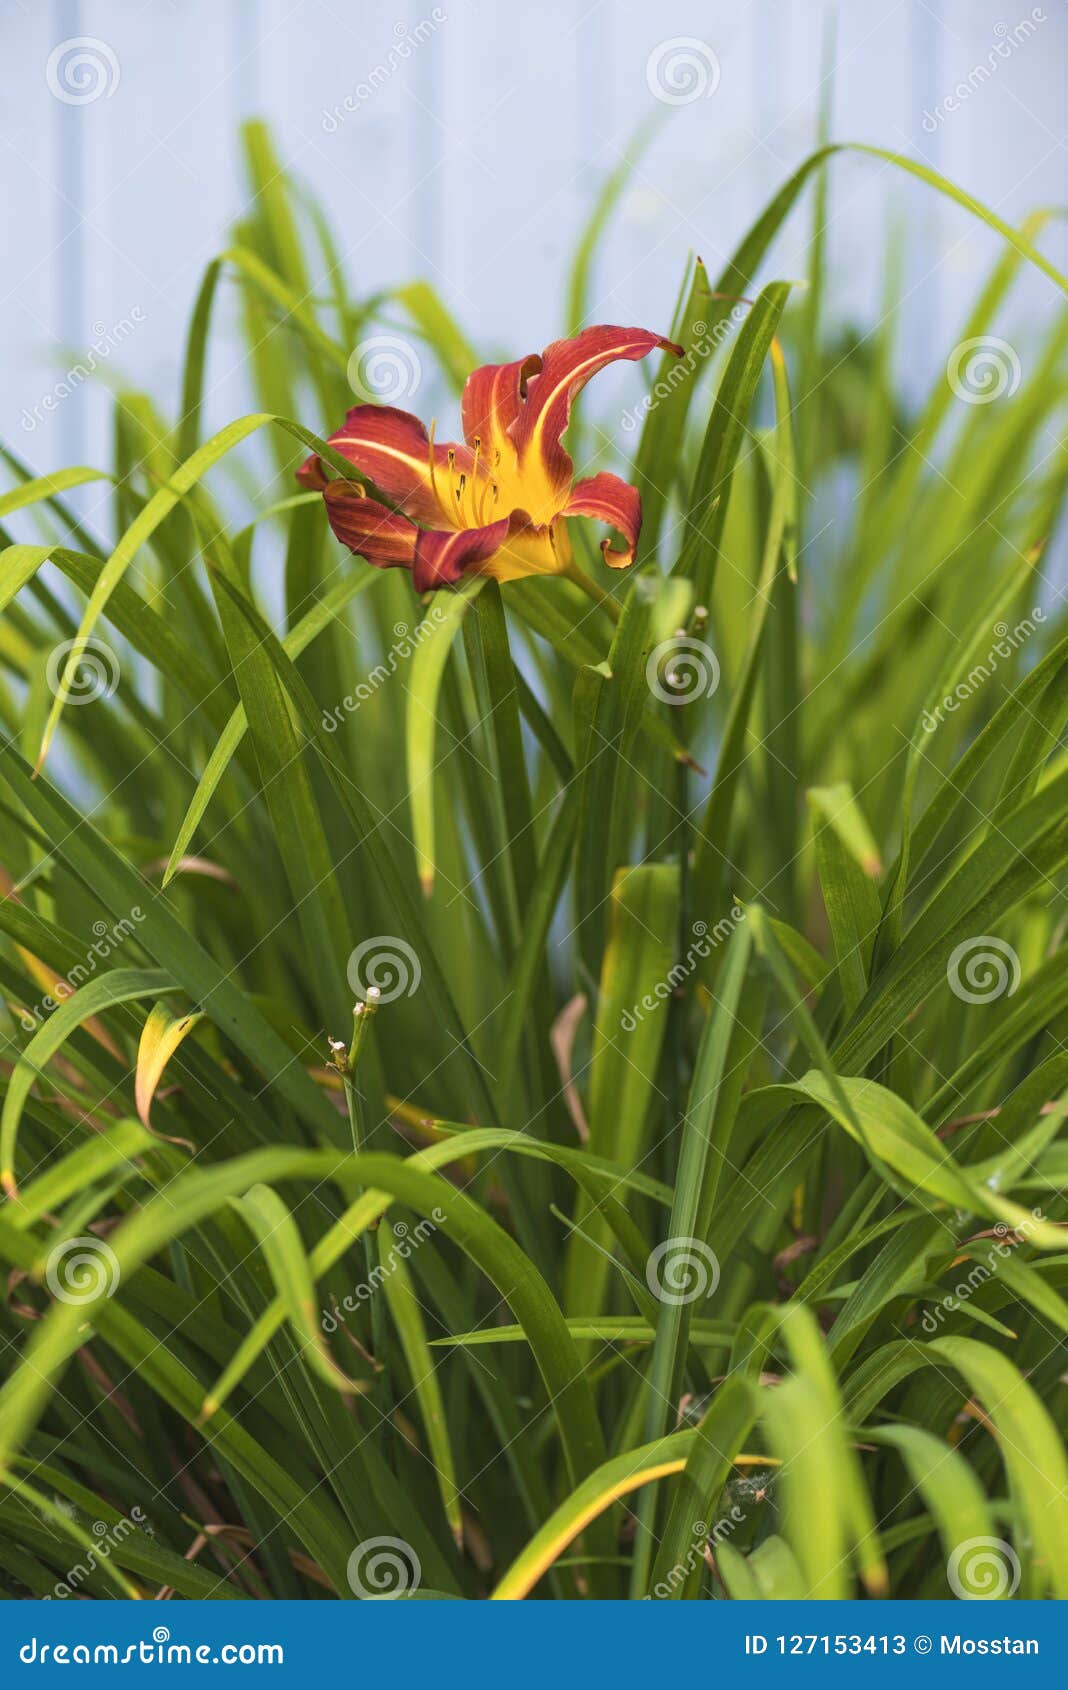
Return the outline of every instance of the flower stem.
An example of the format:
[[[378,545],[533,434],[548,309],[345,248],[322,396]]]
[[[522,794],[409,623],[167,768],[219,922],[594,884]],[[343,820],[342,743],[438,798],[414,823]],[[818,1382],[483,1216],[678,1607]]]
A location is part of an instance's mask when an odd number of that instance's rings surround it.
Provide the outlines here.
[[[604,590],[572,560],[562,573],[564,577],[577,586],[617,623],[621,614],[619,606],[613,597]]]
[[[371,1020],[378,1008],[379,988],[368,986],[365,998],[356,1004],[353,1013],[353,1034],[347,1053],[337,1064],[341,1070],[354,1152],[358,1155],[368,1147],[370,1136],[368,1128],[364,1095],[356,1081],[360,1054],[365,1044]],[[376,1361],[381,1365],[385,1338],[385,1321],[375,1273],[377,1254],[372,1229],[365,1228],[362,1240],[371,1318],[371,1347]]]

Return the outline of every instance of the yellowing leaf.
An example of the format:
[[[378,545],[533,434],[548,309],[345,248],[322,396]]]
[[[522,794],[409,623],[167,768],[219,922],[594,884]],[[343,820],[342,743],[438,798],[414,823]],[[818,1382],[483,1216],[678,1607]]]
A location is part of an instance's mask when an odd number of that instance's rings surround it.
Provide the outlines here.
[[[139,1043],[135,1083],[135,1096],[138,1115],[144,1125],[148,1127],[152,1102],[167,1064],[183,1040],[202,1017],[198,1011],[174,1017],[163,1003],[155,1005],[146,1020]]]

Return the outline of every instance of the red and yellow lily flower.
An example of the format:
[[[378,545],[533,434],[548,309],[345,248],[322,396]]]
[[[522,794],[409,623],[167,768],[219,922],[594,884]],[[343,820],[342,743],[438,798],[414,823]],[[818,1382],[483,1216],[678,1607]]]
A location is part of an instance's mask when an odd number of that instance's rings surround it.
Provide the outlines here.
[[[545,351],[507,364],[479,367],[467,378],[462,397],[463,444],[437,443],[414,415],[392,407],[367,404],[354,407],[329,441],[391,504],[370,496],[358,483],[341,478],[328,479],[321,459],[313,455],[297,473],[302,486],[322,491],[333,533],[353,552],[377,567],[408,567],[419,592],[454,583],[469,572],[507,581],[533,574],[559,574],[572,567],[564,517],[586,516],[607,524],[624,536],[624,550],[614,550],[607,538],[600,548],[607,564],[619,569],[633,562],[642,521],[638,490],[608,471],[575,481],[573,462],[561,443],[575,396],[595,373],[616,360],[638,360],[660,346],[681,355],[679,346],[642,329],[597,326],[550,345]]]

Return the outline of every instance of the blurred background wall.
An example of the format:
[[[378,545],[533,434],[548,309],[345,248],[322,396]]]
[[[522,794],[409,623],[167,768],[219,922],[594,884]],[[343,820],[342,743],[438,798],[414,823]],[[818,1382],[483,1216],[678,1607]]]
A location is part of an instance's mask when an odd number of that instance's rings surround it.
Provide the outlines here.
[[[175,407],[183,341],[199,278],[245,199],[237,126],[251,114],[268,119],[285,165],[316,190],[331,218],[352,287],[361,292],[421,275],[433,282],[483,353],[516,356],[562,331],[568,260],[604,178],[627,156],[635,166],[594,275],[592,319],[668,326],[687,254],[697,250],[714,271],[775,188],[814,145],[821,99],[828,103],[831,135],[912,152],[1015,221],[1032,208],[1068,200],[1064,97],[1068,12],[1063,0],[838,0],[440,0],[24,0],[0,0],[3,63],[0,168],[7,235],[0,334],[4,387],[0,432],[35,469],[107,458],[106,407],[86,383],[62,384],[63,373],[95,347],[98,373],[151,389]],[[878,316],[888,242],[900,242],[905,279],[898,350],[906,387],[923,386],[944,353],[999,243],[957,208],[875,160],[844,157],[832,164],[829,207],[832,311],[864,328]],[[211,353],[208,424],[217,425],[248,407],[243,372],[222,341]],[[1014,299],[1012,332],[1021,338],[1054,297],[1043,277],[1027,276]],[[806,204],[771,257],[776,275],[800,275],[811,224]],[[1054,260],[1066,262],[1065,230],[1055,226],[1042,239]],[[634,134],[652,115],[664,120],[639,159]]]

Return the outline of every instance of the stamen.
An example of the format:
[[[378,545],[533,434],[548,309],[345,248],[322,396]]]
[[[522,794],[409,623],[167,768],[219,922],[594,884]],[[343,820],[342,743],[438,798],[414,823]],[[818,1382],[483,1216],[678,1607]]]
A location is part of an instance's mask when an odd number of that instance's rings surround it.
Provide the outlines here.
[[[474,510],[475,520],[480,525],[483,521],[483,512],[485,491],[484,484],[484,477],[480,477],[479,470],[479,464],[481,449],[481,439],[478,435],[474,437],[472,468],[473,494],[472,502]]]
[[[430,424],[428,446],[428,459],[429,473],[432,491],[440,507],[442,502],[436,479],[435,448],[435,439],[436,419],[432,419]]]

